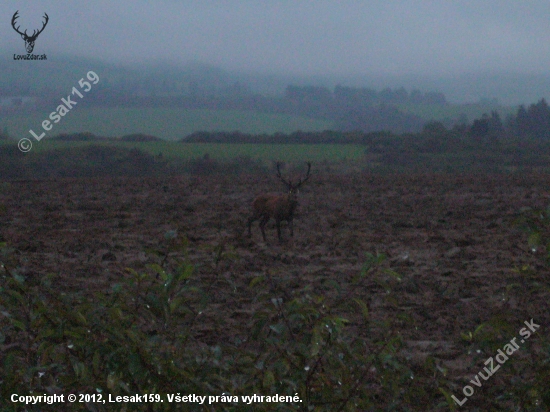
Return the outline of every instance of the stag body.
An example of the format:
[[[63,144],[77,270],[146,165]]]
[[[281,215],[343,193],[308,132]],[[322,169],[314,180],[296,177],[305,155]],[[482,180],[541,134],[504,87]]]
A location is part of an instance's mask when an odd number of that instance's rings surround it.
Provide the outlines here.
[[[293,221],[294,213],[298,204],[297,197],[297,190],[309,177],[311,165],[308,161],[308,168],[306,178],[299,180],[297,184],[292,184],[290,180],[287,181],[282,178],[280,170],[280,163],[277,163],[277,175],[288,188],[288,193],[283,195],[267,194],[260,195],[254,200],[252,206],[253,214],[248,220],[248,233],[251,237],[251,226],[254,221],[261,219],[259,224],[262,234],[263,240],[266,241],[265,231],[265,227],[267,223],[271,218],[275,219],[277,230],[278,239],[282,242],[281,233],[281,229],[280,225],[282,221],[287,221],[289,226],[291,236],[293,236]]]

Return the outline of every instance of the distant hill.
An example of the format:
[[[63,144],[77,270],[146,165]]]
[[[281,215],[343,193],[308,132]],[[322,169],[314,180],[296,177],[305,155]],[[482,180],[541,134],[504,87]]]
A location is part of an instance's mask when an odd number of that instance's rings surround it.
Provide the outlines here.
[[[63,56],[48,55],[48,60],[30,64],[23,62],[15,62],[8,59],[0,59],[0,95],[21,95],[57,92],[68,93],[88,71],[94,71],[103,79],[111,81],[133,76],[133,70],[106,63],[98,60]]]
[[[48,60],[31,64],[12,61],[8,59],[0,59],[0,95],[13,95],[17,96],[41,93],[50,94],[54,92],[64,94],[69,92],[90,71],[96,72],[99,77],[101,87],[130,90],[132,94],[143,95],[178,95],[192,93],[194,85],[207,93],[217,93],[235,85],[242,77],[231,74],[217,67],[199,64],[191,64],[181,67],[168,64],[134,65],[130,64],[124,66],[100,60],[67,56],[48,55]],[[5,54],[0,51],[0,56]]]
[[[31,93],[66,93],[91,69],[100,76],[102,86],[109,88],[130,88],[135,94],[147,95],[152,92],[158,95],[172,95],[191,94],[198,91],[208,94],[233,93],[238,92],[282,96],[288,84],[322,86],[332,89],[337,85],[379,89],[404,87],[409,90],[419,90],[423,92],[439,92],[444,94],[449,102],[458,104],[475,103],[494,104],[494,98],[500,104],[506,106],[532,103],[544,98],[550,101],[550,74],[486,73],[470,73],[457,76],[403,75],[398,76],[380,75],[334,76],[294,76],[272,73],[237,72],[206,64],[195,63],[179,66],[167,63],[137,64],[120,65],[101,60],[63,55],[48,55],[48,60],[37,63],[14,62],[8,58],[0,60],[0,95],[22,96]],[[0,55],[9,56],[9,52],[0,50]]]
[[[550,72],[546,74],[496,73],[468,73],[458,76],[441,76],[417,75],[385,76],[377,75],[348,77],[344,83],[352,86],[371,87],[380,89],[387,87],[404,87],[408,89],[419,89],[425,91],[437,91],[443,93],[449,102],[455,104],[465,104],[478,103],[494,105],[499,104],[505,106],[516,106],[522,104],[528,105],[544,98],[550,101]]]

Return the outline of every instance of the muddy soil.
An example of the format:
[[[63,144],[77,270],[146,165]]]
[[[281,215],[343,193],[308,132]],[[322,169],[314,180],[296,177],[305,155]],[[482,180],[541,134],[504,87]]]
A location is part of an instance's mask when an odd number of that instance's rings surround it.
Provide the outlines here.
[[[550,202],[548,187],[549,175],[493,176],[398,175],[394,176],[313,174],[299,194],[300,203],[294,224],[294,237],[290,238],[288,228],[283,224],[283,243],[278,243],[273,220],[267,225],[267,243],[263,242],[257,221],[253,226],[251,240],[243,234],[253,198],[260,193],[281,191],[283,187],[274,176],[210,177],[174,177],[163,179],[92,179],[13,182],[2,186],[0,204],[4,205],[0,220],[0,235],[16,251],[25,276],[38,276],[53,272],[61,276],[60,289],[80,291],[107,287],[124,276],[126,267],[141,270],[159,259],[147,251],[161,248],[167,233],[187,236],[189,258],[197,267],[197,276],[225,277],[237,285],[248,283],[255,275],[268,273],[287,283],[290,289],[308,284],[320,293],[331,294],[326,279],[347,282],[360,271],[367,253],[384,253],[387,257],[385,265],[402,276],[394,289],[395,303],[389,304],[382,290],[373,288],[365,297],[374,319],[405,314],[407,319],[400,331],[406,342],[404,357],[413,365],[431,355],[456,378],[458,395],[466,378],[471,379],[481,367],[488,354],[475,352],[475,345],[462,342],[461,334],[474,330],[480,324],[501,318],[518,330],[530,319],[541,325],[540,332],[547,336],[550,318],[547,292],[529,296],[529,302],[506,294],[507,286],[522,279],[513,269],[529,265],[537,271],[544,271],[542,251],[529,250],[527,236],[512,223],[524,208],[545,208]],[[492,384],[509,384],[504,373],[493,379]],[[225,259],[216,261],[216,247],[223,247]],[[502,345],[506,343],[516,335],[502,335]]]

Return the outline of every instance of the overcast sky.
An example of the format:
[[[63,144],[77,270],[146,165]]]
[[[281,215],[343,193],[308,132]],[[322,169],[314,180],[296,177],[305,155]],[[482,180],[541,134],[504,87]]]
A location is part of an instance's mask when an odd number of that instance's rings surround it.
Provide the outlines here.
[[[366,1],[334,0],[262,0],[114,1],[21,1],[3,0],[0,5],[0,47],[5,59],[13,59],[12,53],[24,53],[23,42],[10,25],[13,12],[19,10],[19,25],[30,32],[41,26],[43,12],[48,13],[50,20],[48,26],[37,40],[34,54],[47,53],[49,60],[62,53],[98,58],[113,62],[130,62],[163,60],[185,63],[193,61],[216,65],[229,69],[304,75],[317,74],[359,75],[370,74],[403,74],[448,75],[482,71],[534,73],[550,73],[550,0],[370,0]]]

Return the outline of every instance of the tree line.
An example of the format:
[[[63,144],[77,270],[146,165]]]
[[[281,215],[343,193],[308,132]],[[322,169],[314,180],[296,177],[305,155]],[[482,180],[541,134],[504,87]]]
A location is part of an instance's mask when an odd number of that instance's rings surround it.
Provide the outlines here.
[[[528,106],[520,105],[515,115],[510,115],[503,121],[498,113],[494,110],[490,115],[485,114],[480,118],[473,121],[471,125],[459,125],[454,127],[460,129],[466,129],[475,140],[489,142],[496,142],[500,139],[505,138],[532,139],[537,140],[550,140],[550,107],[544,98],[539,101]]]
[[[494,111],[489,115],[485,114],[470,124],[466,123],[456,124],[449,129],[441,122],[435,121],[418,123],[419,131],[413,132],[404,131],[396,132],[388,127],[381,127],[375,131],[366,131],[360,127],[313,132],[297,131],[289,134],[277,133],[270,135],[265,134],[255,135],[238,132],[214,132],[198,131],[186,137],[181,141],[197,143],[257,143],[280,144],[354,144],[372,145],[377,141],[390,142],[405,138],[412,141],[423,147],[422,151],[438,151],[443,148],[458,147],[462,148],[492,145],[496,145],[505,140],[516,139],[520,140],[550,141],[550,107],[544,98],[528,107],[520,106],[515,115],[509,115],[503,122],[498,112]],[[357,122],[366,121],[363,117],[367,109],[363,113],[359,107],[357,112]],[[392,111],[391,106],[386,106],[386,110]],[[397,117],[400,113],[394,111],[393,115]]]

